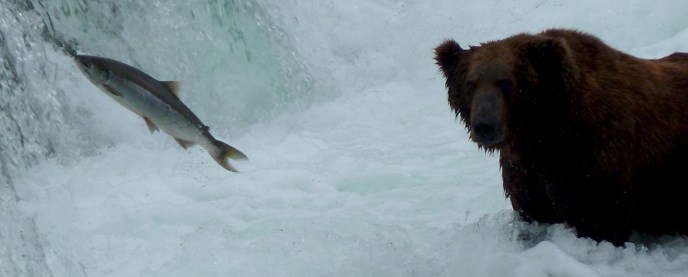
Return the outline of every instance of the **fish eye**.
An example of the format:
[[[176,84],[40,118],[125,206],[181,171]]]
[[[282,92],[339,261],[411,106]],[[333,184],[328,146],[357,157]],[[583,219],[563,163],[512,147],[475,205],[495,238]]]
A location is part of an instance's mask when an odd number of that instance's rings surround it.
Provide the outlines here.
[[[84,67],[89,68],[90,70],[91,66],[91,63],[87,62],[83,62]]]

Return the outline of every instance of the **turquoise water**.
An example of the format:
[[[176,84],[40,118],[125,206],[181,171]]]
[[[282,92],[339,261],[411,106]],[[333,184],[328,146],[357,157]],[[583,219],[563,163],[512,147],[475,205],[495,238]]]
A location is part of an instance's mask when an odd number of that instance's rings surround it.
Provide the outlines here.
[[[688,4],[677,0],[658,5],[653,1],[460,1],[247,1],[30,1],[2,0],[0,11],[0,94],[0,149],[3,177],[0,188],[0,272],[4,276],[541,276],[683,276],[687,271],[686,239],[671,237],[652,247],[630,245],[626,250],[577,238],[566,228],[557,225],[544,230],[546,241],[531,245],[514,239],[519,232],[501,188],[501,178],[496,157],[480,152],[447,107],[443,80],[434,64],[432,49],[449,36],[466,46],[524,31],[537,31],[551,27],[572,27],[594,33],[619,49],[650,58],[688,49]],[[246,153],[251,161],[236,164],[242,174],[227,173],[199,147],[185,151],[163,133],[150,134],[142,120],[104,95],[78,72],[69,55],[74,52],[111,57],[136,66],[160,80],[177,80],[182,83],[181,98],[218,137]]]

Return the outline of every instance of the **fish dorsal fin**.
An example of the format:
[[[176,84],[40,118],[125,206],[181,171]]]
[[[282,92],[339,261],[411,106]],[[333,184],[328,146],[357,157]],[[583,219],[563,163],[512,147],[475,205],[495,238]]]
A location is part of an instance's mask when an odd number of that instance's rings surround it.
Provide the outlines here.
[[[175,81],[161,81],[161,83],[171,91],[173,95],[177,96],[178,99],[178,95],[180,88],[180,86],[179,82]]]

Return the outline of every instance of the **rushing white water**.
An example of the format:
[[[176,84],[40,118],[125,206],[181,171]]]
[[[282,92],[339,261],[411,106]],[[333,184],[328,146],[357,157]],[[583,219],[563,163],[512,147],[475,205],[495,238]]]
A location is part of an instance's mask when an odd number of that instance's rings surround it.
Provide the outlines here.
[[[595,34],[615,47],[647,58],[688,50],[688,1],[666,1],[522,1],[416,1],[394,0],[366,1],[150,1],[35,1],[26,16],[14,23],[3,13],[3,32],[10,42],[10,28],[22,27],[38,41],[41,20],[49,25],[43,36],[72,44],[79,52],[102,55],[132,63],[160,79],[182,81],[181,99],[210,127],[213,134],[247,154],[251,161],[235,164],[242,174],[225,172],[199,147],[184,151],[167,134],[150,134],[142,120],[117,104],[88,82],[75,67],[70,57],[40,40],[32,50],[13,50],[19,64],[46,63],[43,74],[54,77],[48,80],[34,71],[22,71],[28,93],[40,101],[49,91],[57,104],[38,102],[53,109],[58,127],[31,135],[51,140],[51,157],[17,161],[29,170],[11,169],[12,187],[17,196],[9,215],[36,224],[10,234],[36,229],[34,234],[4,253],[13,263],[39,269],[6,271],[17,275],[90,276],[685,276],[688,272],[688,239],[672,236],[648,245],[629,244],[624,249],[578,237],[562,225],[541,228],[514,222],[509,203],[504,199],[497,159],[478,150],[448,108],[443,80],[433,62],[433,47],[450,36],[465,46],[526,31],[535,32],[551,27],[569,27]],[[522,230],[540,239],[519,241]],[[32,253],[33,263],[22,261],[20,252]],[[6,1],[1,4],[19,6],[18,1]],[[27,152],[45,155],[41,149]]]

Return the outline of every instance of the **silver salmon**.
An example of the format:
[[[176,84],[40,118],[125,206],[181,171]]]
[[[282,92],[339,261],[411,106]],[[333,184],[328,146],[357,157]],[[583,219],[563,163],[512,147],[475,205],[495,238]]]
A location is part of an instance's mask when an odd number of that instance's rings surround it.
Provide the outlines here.
[[[91,82],[120,104],[143,118],[150,131],[154,132],[160,130],[172,136],[179,145],[185,149],[197,144],[205,148],[218,163],[227,170],[238,172],[227,159],[247,160],[246,155],[233,147],[215,138],[210,134],[209,129],[178,97],[179,85],[176,81],[159,81],[138,69],[118,61],[101,57],[82,55],[75,55],[75,61],[78,67]]]

